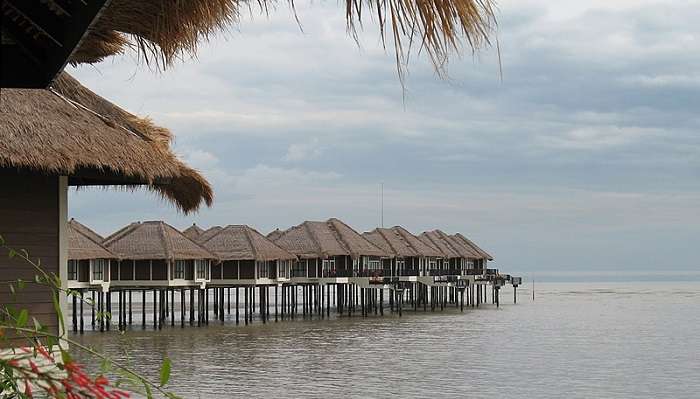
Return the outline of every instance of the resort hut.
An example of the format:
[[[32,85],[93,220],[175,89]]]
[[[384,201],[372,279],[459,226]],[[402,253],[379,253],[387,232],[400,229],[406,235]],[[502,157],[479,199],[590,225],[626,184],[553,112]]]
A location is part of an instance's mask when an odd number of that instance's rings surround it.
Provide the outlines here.
[[[296,259],[295,255],[279,247],[256,230],[246,225],[230,225],[223,228],[205,241],[201,241],[202,246],[217,256],[221,263],[212,267],[211,285],[237,285],[241,284],[264,285],[269,285],[287,281],[290,277],[292,261]]]
[[[189,227],[183,231],[183,234],[189,238],[194,241],[197,241],[200,236],[204,233],[204,230],[198,226],[194,223]]]
[[[445,257],[441,270],[441,274],[446,275],[462,275],[473,274],[475,261],[480,255],[461,243],[455,240],[444,232],[438,229],[432,231],[426,232],[421,235],[424,239],[424,242],[429,242],[443,253]]]
[[[103,186],[144,187],[170,201],[185,213],[195,211],[203,204],[211,204],[213,197],[210,185],[200,174],[180,161],[169,148],[170,132],[123,110],[80,85],[76,80],[64,73],[53,84],[50,89],[3,89],[0,98],[0,172],[4,188],[0,193],[0,234],[8,247],[27,250],[32,259],[41,259],[42,268],[67,280],[68,242],[67,187]],[[0,291],[0,304],[20,304],[43,325],[54,331],[58,331],[58,318],[52,307],[52,298],[48,288],[34,287],[10,296],[8,289]],[[6,253],[0,255],[0,284],[21,280],[34,281],[35,271],[19,257],[9,258]],[[65,307],[65,297],[61,295],[61,303]]]
[[[378,228],[370,232],[363,233],[364,237],[377,246],[393,256],[391,259],[385,259],[385,277],[387,274],[387,262],[390,262],[391,276],[397,276],[401,279],[408,277],[405,281],[411,281],[410,277],[427,276],[428,264],[435,263],[437,259],[441,257],[441,253],[433,247],[425,244],[414,235],[399,225],[391,228]]]
[[[110,273],[110,266],[112,261],[117,259],[117,257],[101,245],[102,237],[76,220],[72,219],[68,223],[68,263],[67,272],[68,288],[77,289],[95,288],[95,286],[104,287],[108,290]]]
[[[203,288],[210,279],[211,263],[217,260],[216,256],[195,242],[173,227],[161,221],[146,221],[133,223],[107,237],[103,244],[106,248],[118,256],[120,260],[111,270],[112,285],[117,286],[134,288],[139,287],[188,287],[199,286]]]
[[[324,222],[314,221],[308,221],[284,231],[274,242],[279,246],[296,255],[300,259],[292,273],[292,277],[302,282],[307,279],[332,279],[340,277],[381,277],[383,273],[381,258],[390,257],[388,253],[370,242],[364,237],[339,219],[331,218]]]

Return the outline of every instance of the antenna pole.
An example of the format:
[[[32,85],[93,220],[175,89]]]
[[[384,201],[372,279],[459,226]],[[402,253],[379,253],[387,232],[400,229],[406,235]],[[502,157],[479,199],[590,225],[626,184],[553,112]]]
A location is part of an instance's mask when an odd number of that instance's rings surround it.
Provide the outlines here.
[[[384,185],[385,184],[381,183],[380,188],[380,210],[381,208],[380,215],[380,219],[381,226],[383,229],[384,225],[384,211],[383,192]]]

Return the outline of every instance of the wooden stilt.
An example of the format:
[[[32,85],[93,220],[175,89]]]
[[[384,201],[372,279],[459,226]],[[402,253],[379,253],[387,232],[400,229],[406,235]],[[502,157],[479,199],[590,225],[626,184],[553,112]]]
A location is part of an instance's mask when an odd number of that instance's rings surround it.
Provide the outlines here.
[[[77,296],[73,294],[72,297],[72,319],[73,331],[76,332],[78,331],[77,322]]]
[[[80,293],[81,296],[80,301],[80,333],[83,334],[84,332],[84,321],[83,304],[85,300],[85,292],[83,289]]]

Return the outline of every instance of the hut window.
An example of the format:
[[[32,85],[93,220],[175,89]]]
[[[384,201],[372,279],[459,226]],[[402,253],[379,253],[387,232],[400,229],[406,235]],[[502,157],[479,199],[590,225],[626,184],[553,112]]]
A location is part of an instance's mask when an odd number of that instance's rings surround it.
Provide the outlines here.
[[[186,262],[185,260],[176,260],[175,262],[174,275],[174,279],[183,279],[185,278],[185,274]]]
[[[204,281],[207,277],[206,268],[206,261],[202,260],[195,260],[196,274],[196,278],[201,280],[204,279]]]
[[[379,260],[370,260],[369,263],[369,270],[379,270],[381,269]]]
[[[324,259],[323,262],[323,272],[326,274],[335,271],[335,259]]]
[[[102,281],[104,277],[104,270],[107,263],[108,262],[104,259],[95,259],[93,262],[93,280],[98,281]]]
[[[397,272],[400,274],[403,273],[403,272],[405,268],[405,261],[403,260],[397,260],[396,264],[397,268]]]
[[[77,280],[78,278],[77,273],[78,265],[78,261],[76,260],[69,260],[68,263],[68,280]]]
[[[267,266],[267,262],[265,261],[256,261],[257,274],[257,278],[269,278],[269,269]]]

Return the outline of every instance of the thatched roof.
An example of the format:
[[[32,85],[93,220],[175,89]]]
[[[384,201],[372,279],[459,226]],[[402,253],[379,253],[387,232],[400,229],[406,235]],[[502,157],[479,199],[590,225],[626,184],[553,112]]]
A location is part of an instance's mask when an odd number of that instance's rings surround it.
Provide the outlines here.
[[[133,187],[144,185],[174,203],[184,212],[196,211],[203,202],[210,206],[213,200],[213,190],[203,176],[180,161],[169,148],[170,134],[166,129],[155,126],[150,121],[136,117],[88,90],[64,72],[50,89],[3,89],[0,98],[0,167],[36,171],[43,173],[68,175],[70,185],[120,185]]]
[[[72,217],[69,222],[69,223],[73,229],[78,230],[82,234],[89,238],[93,241],[101,244],[104,240],[104,237],[94,231],[81,223],[77,221]]]
[[[252,4],[246,1],[232,0],[112,0],[92,26],[75,52],[72,59],[72,63],[88,63],[97,62],[107,56],[118,53],[126,47],[135,47],[146,61],[161,66],[167,66],[184,54],[194,55],[198,43],[209,38],[211,34],[237,21],[241,12],[248,12]],[[489,37],[496,27],[492,0],[394,0],[379,2],[368,0],[345,0],[343,7],[349,33],[356,37],[356,26],[362,26],[363,19],[375,12],[383,43],[387,33],[394,44],[398,66],[402,69],[412,46],[427,52],[438,69],[444,66],[449,53],[460,51],[463,45],[474,50],[489,44]],[[274,6],[278,2],[270,0],[260,0],[257,4],[261,13],[266,13],[268,7]]]
[[[482,249],[466,237],[460,233],[457,233],[450,236],[454,240],[461,243],[469,248],[476,253],[480,255],[480,258],[486,259],[492,261],[493,257],[488,253]]]
[[[183,231],[183,234],[189,238],[194,241],[197,241],[199,237],[204,231],[203,229],[196,225],[196,223],[194,223],[189,227]]]
[[[106,238],[103,245],[121,258],[137,260],[150,259],[182,260],[193,259],[218,259],[215,255],[190,239],[173,227],[161,221],[148,221],[132,223]]]
[[[437,257],[442,256],[440,252],[434,248],[425,244],[416,237],[401,226],[395,226],[391,228],[378,228],[370,232],[363,233],[364,237],[377,246],[389,253],[397,257]]]
[[[307,221],[286,231],[274,241],[277,245],[302,258],[326,258],[332,256],[339,256],[348,255],[354,258],[361,256],[391,256],[387,252],[376,246],[346,224],[334,217],[324,222],[312,221]]]
[[[268,233],[266,237],[270,240],[273,241],[277,240],[284,232],[278,228],[276,228],[276,229],[269,233]]]
[[[199,236],[195,241],[199,243],[203,242],[207,240],[216,234],[223,229],[221,226],[213,226],[203,232]]]
[[[242,225],[229,225],[216,233],[205,241],[201,241],[201,245],[216,255],[221,260],[257,260],[261,261],[278,260],[289,260],[296,259],[296,256],[276,245],[256,230],[248,226]]]
[[[116,259],[116,256],[100,244],[101,237],[88,228],[73,219],[68,222],[67,234],[68,238],[68,260],[105,259]]]
[[[445,258],[459,258],[478,259],[482,257],[477,253],[460,243],[454,240],[447,234],[440,230],[435,230],[422,233],[420,237],[423,242],[427,244],[429,243],[441,252]]]

